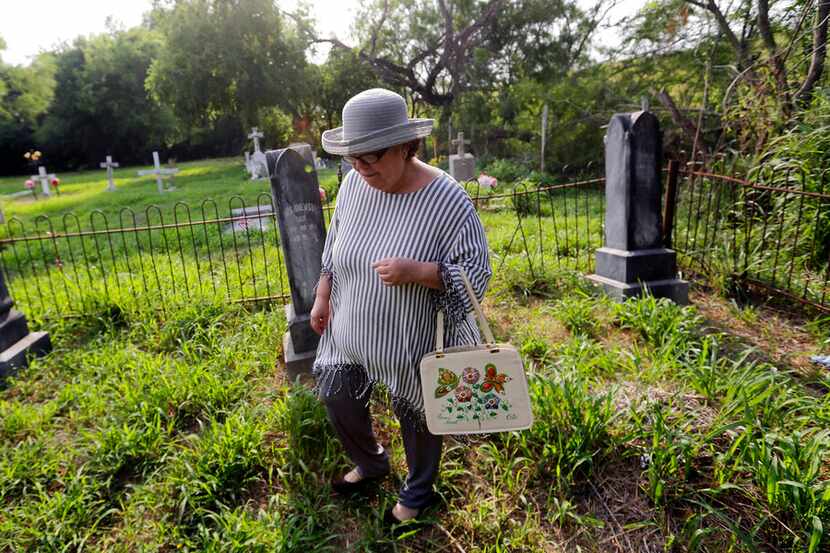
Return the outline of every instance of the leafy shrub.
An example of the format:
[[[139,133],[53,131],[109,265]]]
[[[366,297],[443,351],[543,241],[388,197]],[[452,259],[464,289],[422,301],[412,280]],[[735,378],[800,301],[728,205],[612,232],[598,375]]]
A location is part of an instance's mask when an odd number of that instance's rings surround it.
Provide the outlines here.
[[[545,340],[537,337],[528,337],[522,344],[520,351],[522,355],[533,360],[540,361],[544,359],[548,354],[550,350],[550,347]]]
[[[495,159],[483,168],[483,172],[496,178],[501,183],[512,183],[517,181],[523,177],[529,172],[526,166],[516,161],[505,159]]]

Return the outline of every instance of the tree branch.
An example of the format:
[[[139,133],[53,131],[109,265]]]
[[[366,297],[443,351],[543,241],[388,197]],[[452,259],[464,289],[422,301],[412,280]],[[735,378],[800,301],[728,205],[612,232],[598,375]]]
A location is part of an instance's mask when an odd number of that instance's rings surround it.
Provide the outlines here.
[[[819,0],[816,15],[813,36],[813,50],[810,67],[803,83],[795,95],[795,102],[804,105],[810,101],[815,87],[822,75],[826,58],[826,48],[827,36],[828,16],[830,16],[830,0]]]
[[[661,104],[670,112],[673,122],[682,129],[692,144],[696,143],[697,127],[687,116],[683,114],[669,94],[664,90],[660,90],[656,95]],[[697,144],[698,148],[702,150],[706,149],[705,145]]]
[[[745,49],[730,26],[725,16],[715,1],[716,0],[707,0],[706,3],[696,0],[683,0],[687,3],[706,10],[713,14],[721,31],[726,37],[728,41],[737,54],[738,62],[739,67],[743,65],[746,57]]]
[[[781,106],[785,116],[788,116],[790,112],[790,95],[786,68],[777,47],[773,33],[770,27],[769,16],[769,5],[768,0],[757,0],[758,9],[757,18],[757,22],[758,30],[764,45],[770,57],[770,61],[781,101]]]

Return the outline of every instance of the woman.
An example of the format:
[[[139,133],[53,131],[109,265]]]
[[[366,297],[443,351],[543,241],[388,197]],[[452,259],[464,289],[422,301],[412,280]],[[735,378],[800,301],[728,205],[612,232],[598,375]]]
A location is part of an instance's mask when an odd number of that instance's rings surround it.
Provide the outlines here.
[[[388,456],[373,434],[368,402],[373,384],[380,382],[389,389],[400,425],[409,472],[395,506],[384,515],[390,525],[416,518],[433,499],[432,485],[438,473],[443,437],[430,434],[424,424],[419,369],[420,359],[434,347],[437,308],[445,311],[447,322],[446,347],[478,341],[478,333],[460,275],[463,269],[481,299],[491,275],[485,234],[473,205],[464,190],[448,174],[417,159],[418,140],[431,133],[433,120],[408,119],[405,99],[391,91],[372,88],[351,98],[343,109],[343,127],[323,132],[322,145],[327,152],[345,157],[353,166],[341,186],[323,253],[322,272],[311,314],[313,330],[322,334],[314,367],[319,393],[326,406],[329,418],[355,468],[333,483],[334,490],[345,495],[363,491],[390,472]]]

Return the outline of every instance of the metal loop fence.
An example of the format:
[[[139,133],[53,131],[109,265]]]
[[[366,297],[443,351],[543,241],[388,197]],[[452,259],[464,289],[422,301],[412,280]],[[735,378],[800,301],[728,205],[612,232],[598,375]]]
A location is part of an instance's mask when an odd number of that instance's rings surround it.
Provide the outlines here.
[[[681,265],[710,278],[726,279],[726,287],[750,285],[830,313],[830,194],[826,185],[827,172],[813,177],[790,168],[770,167],[760,169],[755,176],[758,180],[751,181],[732,175],[716,174],[692,167],[679,170],[673,247],[678,251]]]
[[[164,312],[193,301],[254,302],[284,303],[290,300],[288,277],[282,254],[276,210],[270,193],[259,194],[255,204],[249,204],[239,195],[220,203],[208,198],[195,207],[179,201],[166,211],[155,205],[138,210],[128,207],[109,213],[96,209],[84,218],[72,213],[55,216],[40,215],[28,221],[12,216],[0,231],[0,260],[8,288],[21,309],[34,316],[44,318],[70,317],[135,302]],[[593,263],[593,250],[601,245],[604,208],[602,178],[542,186],[522,181],[485,192],[476,180],[462,183],[482,217],[490,242],[494,270],[528,271],[533,279],[541,279],[547,270],[555,268],[590,271]],[[327,227],[336,203],[324,204],[324,216]]]
[[[195,206],[179,202],[165,211],[154,204],[142,209],[127,207],[108,213],[96,209],[83,218],[71,212],[55,216],[39,215],[27,221],[13,216],[0,230],[0,262],[12,297],[29,316],[44,318],[69,317],[131,303],[165,312],[195,301],[243,303],[262,302],[284,303],[290,300],[288,277],[282,255],[276,210],[270,193],[261,193],[253,204],[236,195],[223,202],[208,199]],[[792,171],[772,172],[763,184],[737,177],[670,165],[664,215],[666,244],[677,250],[680,266],[707,279],[725,279],[728,284],[749,284],[830,312],[830,195],[824,176],[814,180]],[[595,249],[603,245],[605,207],[604,178],[589,174],[589,168],[570,181],[534,182],[528,178],[490,189],[473,180],[463,183],[483,222],[491,250],[491,263],[497,278],[521,273],[535,282],[544,282],[555,271],[594,272]],[[336,197],[324,205],[326,227],[335,208]]]

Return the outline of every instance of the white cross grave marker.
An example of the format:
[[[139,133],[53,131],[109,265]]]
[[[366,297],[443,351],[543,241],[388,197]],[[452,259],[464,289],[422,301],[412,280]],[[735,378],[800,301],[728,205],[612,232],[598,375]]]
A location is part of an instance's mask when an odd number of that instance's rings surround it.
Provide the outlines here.
[[[460,182],[470,180],[474,178],[475,162],[475,157],[471,154],[465,152],[465,145],[470,144],[470,140],[464,140],[464,132],[458,132],[458,138],[452,141],[453,145],[457,146],[457,154],[453,154],[449,156],[449,168],[451,176]]]
[[[161,168],[158,151],[153,151],[154,169],[137,171],[139,176],[144,176],[154,174],[156,177],[157,188],[159,193],[175,190],[175,188],[171,186],[170,188],[164,189],[163,177],[173,175],[179,171],[178,168]]]
[[[112,156],[108,155],[105,162],[100,163],[100,167],[107,169],[107,174],[108,184],[107,191],[116,191],[116,189],[113,178],[113,168],[119,167],[119,163],[112,161]]]
[[[264,137],[263,133],[259,131],[257,127],[253,127],[251,134],[248,135],[248,138],[252,139],[254,144],[254,152],[260,152],[260,146],[259,139]]]
[[[40,182],[44,196],[51,196],[50,187],[50,183],[51,179],[57,178],[55,174],[47,174],[45,166],[38,166],[38,175],[31,176],[32,179],[40,181]]]
[[[267,164],[265,154],[261,151],[259,139],[264,137],[263,133],[259,131],[257,127],[253,127],[251,132],[247,137],[253,140],[254,146],[254,152],[249,156],[246,155],[246,166],[251,175],[251,180],[256,180],[262,178],[267,177]]]
[[[452,144],[458,147],[457,151],[457,155],[463,157],[465,153],[464,148],[464,144],[470,144],[470,140],[464,140],[464,132],[458,132],[458,138],[453,140],[452,139]]]

